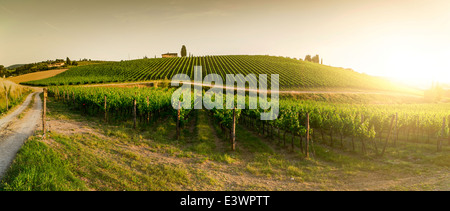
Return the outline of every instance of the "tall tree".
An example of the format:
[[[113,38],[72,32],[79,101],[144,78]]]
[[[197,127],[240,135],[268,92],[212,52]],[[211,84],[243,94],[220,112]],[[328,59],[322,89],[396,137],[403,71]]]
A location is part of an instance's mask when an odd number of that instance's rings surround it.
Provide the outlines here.
[[[312,61],[311,56],[312,55],[306,55],[304,60],[307,61],[311,62]]]
[[[181,53],[180,51],[181,57],[186,57],[187,55],[187,50],[184,44],[181,49]]]
[[[312,57],[312,62],[317,63],[319,63],[320,62],[319,55],[314,55],[316,56]]]
[[[6,70],[3,65],[0,65],[0,77],[2,77],[2,74],[4,78],[4,73],[6,73]]]
[[[71,61],[67,56],[66,61],[66,65],[71,65]]]

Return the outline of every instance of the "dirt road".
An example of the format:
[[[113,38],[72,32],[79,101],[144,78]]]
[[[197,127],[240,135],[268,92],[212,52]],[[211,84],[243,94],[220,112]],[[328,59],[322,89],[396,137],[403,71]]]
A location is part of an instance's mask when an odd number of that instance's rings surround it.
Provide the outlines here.
[[[0,179],[9,167],[15,156],[18,151],[29,136],[33,135],[33,133],[39,123],[41,119],[42,102],[39,95],[42,92],[34,92],[28,96],[24,102],[13,112],[9,114],[0,120]],[[34,102],[31,108],[27,109],[29,104],[32,102],[32,98],[34,98]],[[23,113],[23,115],[19,114]]]

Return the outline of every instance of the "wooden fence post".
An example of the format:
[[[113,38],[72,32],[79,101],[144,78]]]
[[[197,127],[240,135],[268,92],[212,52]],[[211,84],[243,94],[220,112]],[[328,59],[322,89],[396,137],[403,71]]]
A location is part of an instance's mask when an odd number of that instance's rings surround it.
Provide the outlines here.
[[[365,142],[364,139],[361,139],[362,146],[362,150],[363,154],[366,154]],[[361,114],[361,125],[364,124],[364,114]]]
[[[148,112],[147,115],[147,123],[151,122],[150,121],[150,112]],[[147,110],[149,107],[149,96],[147,96],[146,101],[147,99],[146,103],[147,101]]]
[[[179,140],[180,134],[180,111],[181,113],[180,108],[181,101],[180,100],[178,104],[177,115],[177,119],[176,128],[176,132],[177,140]]]
[[[233,110],[233,116],[232,129],[231,127],[232,131],[231,141],[232,143],[232,148],[233,152],[235,150],[236,140],[235,141],[236,136],[235,132],[236,120],[236,107],[234,107]]]
[[[104,95],[104,121],[107,122],[107,97],[108,96]]]
[[[43,88],[43,107],[42,120],[43,132],[43,136],[44,140],[46,136],[46,109],[47,105],[46,107],[47,95],[47,88]]]
[[[395,127],[396,137],[394,143],[394,147],[396,147],[398,140],[399,131],[398,126],[398,113],[396,113],[395,116]]]
[[[293,153],[295,147],[294,144],[295,136],[295,132],[291,132],[292,137],[291,138],[291,149]]]
[[[309,118],[309,114],[307,111],[306,116],[306,148],[305,146],[306,150],[306,157],[308,160],[309,156],[309,144],[310,134],[309,136],[310,130]]]
[[[134,106],[133,111],[133,129],[136,129],[136,114],[137,106],[136,99],[134,99],[133,102],[133,108]]]
[[[442,133],[440,137],[438,137],[437,146],[437,151],[440,152],[442,148],[442,139],[444,138],[445,128],[446,119],[444,116],[442,126]]]
[[[264,136],[265,132],[265,122],[263,119],[262,124],[262,133]]]
[[[386,141],[382,151],[381,156],[383,156],[385,152],[388,142],[388,140],[389,140],[393,125],[395,118],[395,116],[392,116],[391,122],[388,135],[386,139]]]

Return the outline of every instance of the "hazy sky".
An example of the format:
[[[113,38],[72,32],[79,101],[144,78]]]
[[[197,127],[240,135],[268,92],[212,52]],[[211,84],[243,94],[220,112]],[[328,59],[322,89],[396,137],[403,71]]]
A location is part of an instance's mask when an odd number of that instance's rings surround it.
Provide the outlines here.
[[[186,1],[178,0],[166,1],[136,0],[118,1],[114,0],[100,1],[0,0],[0,63],[6,66],[18,63],[27,63],[66,57],[73,59],[87,58],[103,60],[120,60],[159,56],[167,52],[179,52],[183,44],[187,46],[187,50],[195,55],[256,54],[303,58],[307,54],[319,54],[327,65],[350,68],[373,75],[394,77],[450,80],[450,0],[303,0],[200,0]]]

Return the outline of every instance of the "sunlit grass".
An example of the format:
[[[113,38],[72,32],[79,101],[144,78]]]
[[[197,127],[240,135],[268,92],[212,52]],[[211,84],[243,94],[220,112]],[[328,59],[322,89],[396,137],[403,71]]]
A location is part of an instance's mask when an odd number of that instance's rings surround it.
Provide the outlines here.
[[[436,153],[434,144],[400,143],[396,148],[390,147],[384,157],[363,155],[347,150],[329,147],[325,144],[315,143],[314,148],[315,154],[308,160],[297,149],[293,151],[279,144],[276,138],[265,137],[239,124],[237,128],[237,151],[231,151],[228,138],[208,115],[207,111],[196,111],[189,122],[182,131],[183,138],[177,141],[174,136],[175,122],[173,118],[163,117],[148,125],[142,123],[136,130],[132,129],[132,124],[105,123],[101,118],[80,115],[58,102],[48,104],[51,114],[49,118],[56,119],[60,117],[88,128],[90,132],[64,134],[52,130],[47,140],[41,140],[39,134],[26,142],[1,184],[1,190],[292,190],[295,186],[316,190],[357,190],[366,188],[373,189],[406,190],[432,190],[438,188],[446,188],[445,184],[429,184],[425,182],[416,184],[396,183],[406,177],[428,176],[439,172],[443,173],[448,172],[449,154],[447,145],[442,153]],[[374,182],[378,180],[393,183],[386,187],[368,186],[364,182]],[[230,175],[248,182],[240,184],[228,179]]]
[[[10,81],[0,78],[0,116],[13,108],[23,102],[23,101],[30,92],[31,94],[31,90],[22,86],[16,84]],[[6,100],[6,96],[8,96],[8,100]]]

